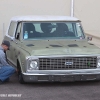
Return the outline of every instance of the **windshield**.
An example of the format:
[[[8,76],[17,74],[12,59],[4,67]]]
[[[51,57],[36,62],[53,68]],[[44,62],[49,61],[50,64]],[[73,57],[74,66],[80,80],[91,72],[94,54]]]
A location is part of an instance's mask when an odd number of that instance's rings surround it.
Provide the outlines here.
[[[23,23],[23,39],[54,39],[52,38],[57,39],[83,39],[85,38],[83,32],[82,28],[80,24],[80,22],[27,22]]]

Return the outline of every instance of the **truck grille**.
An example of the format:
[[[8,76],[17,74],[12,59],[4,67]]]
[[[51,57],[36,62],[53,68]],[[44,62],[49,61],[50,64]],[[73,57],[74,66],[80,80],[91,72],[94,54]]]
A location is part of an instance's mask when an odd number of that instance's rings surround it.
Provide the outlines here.
[[[53,57],[55,58],[39,58],[39,70],[66,70],[81,69],[92,69],[96,68],[97,64],[97,57],[55,57],[57,58]]]

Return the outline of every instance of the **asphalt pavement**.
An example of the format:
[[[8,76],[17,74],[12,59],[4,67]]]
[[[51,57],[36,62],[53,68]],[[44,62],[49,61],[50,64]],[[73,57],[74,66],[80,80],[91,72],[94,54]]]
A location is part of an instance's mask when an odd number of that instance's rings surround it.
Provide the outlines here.
[[[8,83],[7,83],[0,85],[0,100],[100,100],[100,81],[96,81],[82,82],[74,82],[60,83],[56,82],[58,83],[34,83],[20,84],[18,81],[17,75],[15,74],[10,78],[10,82]]]

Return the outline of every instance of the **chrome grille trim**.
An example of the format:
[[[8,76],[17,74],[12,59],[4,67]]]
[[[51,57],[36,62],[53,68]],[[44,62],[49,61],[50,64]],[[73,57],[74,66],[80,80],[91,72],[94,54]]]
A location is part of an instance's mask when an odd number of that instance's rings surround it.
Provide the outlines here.
[[[97,68],[97,57],[96,56],[84,57],[86,56],[80,57],[81,56],[77,57],[52,57],[48,58],[50,57],[39,58],[39,70],[66,70],[81,69],[93,69]]]

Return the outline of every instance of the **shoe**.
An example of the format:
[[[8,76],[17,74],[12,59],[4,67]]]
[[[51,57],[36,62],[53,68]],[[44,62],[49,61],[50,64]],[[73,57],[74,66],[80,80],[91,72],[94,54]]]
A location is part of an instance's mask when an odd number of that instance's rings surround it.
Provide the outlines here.
[[[3,82],[9,82],[10,78],[8,78]]]
[[[9,82],[10,79],[8,78],[4,81],[0,80],[0,85],[4,83]]]
[[[0,84],[3,84],[3,81],[0,80]]]

